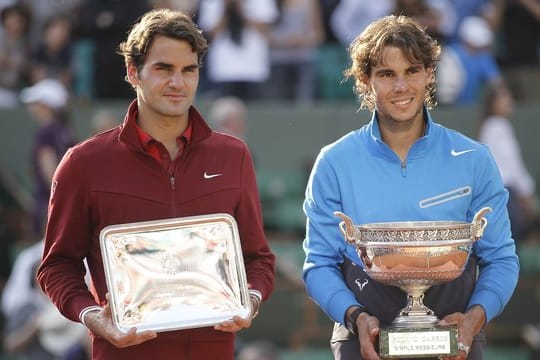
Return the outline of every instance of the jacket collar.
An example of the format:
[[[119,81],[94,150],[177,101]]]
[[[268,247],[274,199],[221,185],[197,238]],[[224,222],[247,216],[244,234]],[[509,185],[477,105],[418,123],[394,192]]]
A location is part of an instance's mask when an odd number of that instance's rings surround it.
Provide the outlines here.
[[[425,122],[425,126],[424,135],[415,142],[408,154],[408,158],[420,157],[424,155],[433,139],[434,123],[430,113],[425,106],[423,109]],[[371,119],[368,125],[368,131],[373,146],[371,148],[376,150],[377,153],[395,156],[394,152],[389,147],[382,139],[379,124],[377,110],[373,111]]]
[[[122,125],[118,138],[122,142],[134,147],[142,151],[144,151],[138,137],[136,126],[136,121],[138,113],[138,107],[137,100],[133,100],[129,106]],[[197,109],[192,105],[189,110],[189,119],[192,125],[192,135],[190,143],[194,145],[204,140],[213,132]]]

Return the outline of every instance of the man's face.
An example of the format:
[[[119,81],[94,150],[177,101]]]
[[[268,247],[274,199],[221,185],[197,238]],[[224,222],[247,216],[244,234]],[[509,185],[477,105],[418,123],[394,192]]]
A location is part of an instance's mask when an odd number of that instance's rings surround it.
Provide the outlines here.
[[[426,87],[433,81],[433,76],[431,68],[426,69],[422,63],[411,63],[403,53],[400,48],[392,46],[386,46],[382,52],[382,62],[371,68],[371,75],[363,80],[374,95],[376,107],[378,114],[379,120],[386,124],[410,123],[419,119],[423,121],[423,105],[425,98]]]
[[[189,43],[163,36],[156,36],[147,54],[145,62],[139,73],[133,64],[128,65],[128,78],[131,84],[136,87],[139,106],[139,111],[149,115],[153,114],[158,117],[185,118],[187,121],[188,111],[194,100],[199,78],[199,70],[197,53],[193,52]]]

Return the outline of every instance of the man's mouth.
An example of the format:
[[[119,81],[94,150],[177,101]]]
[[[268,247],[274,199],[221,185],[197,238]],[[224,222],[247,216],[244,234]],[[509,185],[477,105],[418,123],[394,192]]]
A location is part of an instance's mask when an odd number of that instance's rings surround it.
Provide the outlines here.
[[[402,106],[407,105],[413,101],[413,99],[412,97],[410,98],[395,100],[391,101],[391,103],[395,105]]]

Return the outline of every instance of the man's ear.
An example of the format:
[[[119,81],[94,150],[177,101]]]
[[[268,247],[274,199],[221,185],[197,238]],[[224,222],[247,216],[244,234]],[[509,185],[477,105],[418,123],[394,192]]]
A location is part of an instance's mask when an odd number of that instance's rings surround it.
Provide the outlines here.
[[[139,80],[138,75],[138,71],[137,67],[133,64],[127,64],[126,69],[127,75],[126,73],[126,78],[129,83],[133,86],[135,86],[137,85]]]

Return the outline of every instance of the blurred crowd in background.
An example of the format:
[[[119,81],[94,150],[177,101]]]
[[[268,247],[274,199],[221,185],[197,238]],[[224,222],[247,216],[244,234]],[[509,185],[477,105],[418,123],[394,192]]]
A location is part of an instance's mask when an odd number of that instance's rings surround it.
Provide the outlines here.
[[[31,159],[34,187],[34,209],[27,225],[33,232],[26,237],[38,239],[42,236],[53,171],[64,152],[77,141],[69,124],[69,108],[75,104],[103,100],[131,100],[135,94],[126,81],[123,60],[115,50],[139,15],[152,8],[163,7],[182,10],[192,15],[210,42],[210,49],[203,61],[198,96],[212,103],[208,113],[209,120],[216,129],[244,138],[248,104],[258,102],[285,102],[295,106],[335,100],[355,101],[351,83],[338,92],[343,71],[348,65],[348,45],[372,20],[390,14],[407,15],[417,19],[442,46],[441,60],[437,70],[437,101],[442,106],[466,106],[484,104],[482,120],[478,125],[478,138],[491,147],[510,195],[509,207],[515,236],[524,237],[540,228],[536,206],[536,186],[523,161],[519,144],[510,121],[515,103],[540,102],[540,0],[128,0],[0,0],[0,110],[25,106],[38,125],[34,140]],[[88,344],[84,332],[67,326],[34,286],[33,273],[41,255],[42,242],[22,242],[28,246],[21,252],[3,252],[1,261],[3,329],[3,350],[26,359],[88,359]],[[0,234],[3,241],[22,235],[9,232],[24,226],[16,223],[25,218],[11,212],[3,214]],[[115,125],[118,119],[105,111],[96,113],[92,125],[92,133],[98,133]],[[527,335],[540,348],[540,332],[537,327],[531,327]],[[263,355],[246,353],[244,359],[263,359]]]
[[[191,14],[211,43],[211,48],[206,58],[199,93],[203,96],[235,95],[244,100],[280,100],[308,103],[325,97],[318,62],[333,60],[338,72],[347,65],[346,51],[350,42],[372,20],[388,14],[404,14],[417,19],[444,46],[439,72],[439,103],[462,105],[474,103],[485,85],[507,84],[518,101],[537,100],[540,96],[539,39],[540,3],[536,0],[221,0],[134,0],[127,2],[119,0],[0,0],[1,21],[0,40],[0,107],[16,106],[20,89],[46,78],[59,79],[76,98],[101,99],[132,98],[133,92],[123,79],[123,59],[116,54],[116,48],[131,25],[143,12],[154,7],[165,7],[183,10]]]

